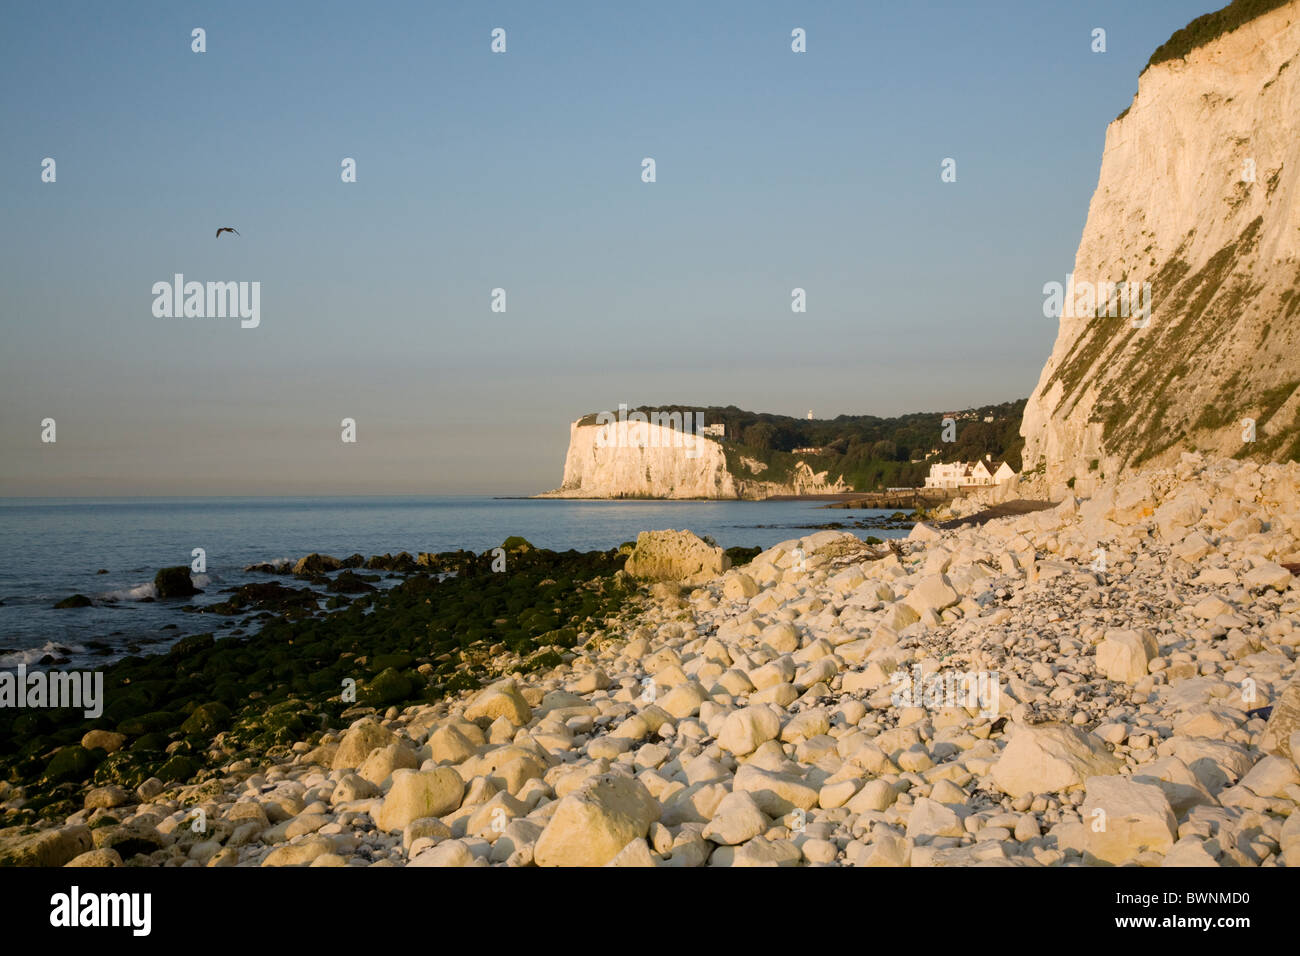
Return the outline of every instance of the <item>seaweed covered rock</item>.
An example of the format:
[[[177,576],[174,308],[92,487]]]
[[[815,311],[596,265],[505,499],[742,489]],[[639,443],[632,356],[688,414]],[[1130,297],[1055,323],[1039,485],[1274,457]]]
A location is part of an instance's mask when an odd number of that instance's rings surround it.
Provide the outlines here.
[[[79,781],[85,779],[104,755],[100,753],[97,759],[95,751],[90,751],[78,744],[61,747],[53,756],[45,768],[44,778],[47,782],[56,783],[67,781]]]
[[[364,593],[373,592],[378,589],[365,578],[350,571],[345,570],[338,574],[327,586],[328,590],[334,593]]]
[[[415,570],[418,566],[414,557],[408,552],[403,551],[396,555],[389,554],[375,555],[368,559],[365,565],[366,569],[407,573]]]
[[[290,617],[300,617],[315,613],[319,596],[308,588],[295,589],[286,587],[277,582],[247,584],[227,591],[232,595],[227,600],[212,605],[204,610],[223,615],[233,615],[255,610],[268,610]]]
[[[164,782],[180,782],[187,781],[198,772],[200,766],[195,758],[182,754],[175,754],[158,768],[154,775]]]
[[[231,711],[227,706],[218,701],[199,705],[181,725],[181,730],[187,734],[197,734],[209,737],[228,726],[231,718]]]
[[[378,674],[366,684],[359,695],[359,702],[370,706],[383,707],[408,699],[416,689],[416,683],[409,675],[401,672],[395,668],[389,667]]]

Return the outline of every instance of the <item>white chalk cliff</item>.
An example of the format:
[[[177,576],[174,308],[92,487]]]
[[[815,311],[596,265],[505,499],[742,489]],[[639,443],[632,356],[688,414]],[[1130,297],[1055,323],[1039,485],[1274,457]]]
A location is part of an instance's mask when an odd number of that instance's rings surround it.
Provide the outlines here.
[[[759,499],[773,495],[831,493],[850,490],[841,481],[829,482],[825,472],[816,473],[801,461],[788,482],[766,481],[730,471],[721,442],[652,423],[618,422],[609,425],[583,424],[581,419],[572,423],[561,487],[538,497],[575,498]]]
[[[1061,317],[1057,341],[1023,416],[1025,473],[1040,472],[1049,494],[1062,495],[1070,482],[1082,493],[1132,467],[1166,465],[1188,450],[1280,461],[1300,454],[1297,429],[1300,412],[1300,0],[1293,0],[1177,58],[1155,63],[1142,73],[1132,106],[1107,129],[1100,175],[1074,265],[1075,282],[1150,282],[1153,310],[1145,326],[1130,317]]]

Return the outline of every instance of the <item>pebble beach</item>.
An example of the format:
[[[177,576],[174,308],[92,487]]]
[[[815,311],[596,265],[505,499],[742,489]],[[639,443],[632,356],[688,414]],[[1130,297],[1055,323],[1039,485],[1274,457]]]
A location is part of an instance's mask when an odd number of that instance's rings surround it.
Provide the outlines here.
[[[1300,683],[1296,679],[1300,600],[1300,466],[1209,460],[1186,454],[1176,466],[1126,477],[1085,500],[1071,497],[1046,510],[943,531],[919,523],[904,541],[871,546],[846,531],[822,531],[775,545],[742,564],[684,530],[644,534],[617,575],[637,594],[607,626],[584,633],[547,666],[524,671],[503,654],[484,670],[492,680],[432,703],[347,708],[337,726],[289,742],[266,760],[234,759],[198,780],[79,786],[75,813],[0,831],[0,858],[9,863],[80,866],[1136,866],[1269,867],[1300,865]],[[91,744],[111,753],[131,743],[126,735],[100,729]],[[0,782],[3,810],[22,808],[23,788]],[[217,732],[208,756],[221,754],[224,732]]]

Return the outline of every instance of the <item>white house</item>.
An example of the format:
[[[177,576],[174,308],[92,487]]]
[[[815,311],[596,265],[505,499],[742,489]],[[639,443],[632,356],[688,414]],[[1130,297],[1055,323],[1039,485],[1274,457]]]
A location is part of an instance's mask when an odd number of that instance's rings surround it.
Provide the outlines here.
[[[931,464],[930,475],[926,478],[924,487],[929,488],[954,490],[964,483],[970,469],[970,464],[959,462],[953,463],[941,463]]]
[[[993,486],[1001,484],[1017,474],[1005,461],[995,462],[989,457],[972,463],[961,462],[933,464],[925,481],[925,488],[953,490],[964,488]]]

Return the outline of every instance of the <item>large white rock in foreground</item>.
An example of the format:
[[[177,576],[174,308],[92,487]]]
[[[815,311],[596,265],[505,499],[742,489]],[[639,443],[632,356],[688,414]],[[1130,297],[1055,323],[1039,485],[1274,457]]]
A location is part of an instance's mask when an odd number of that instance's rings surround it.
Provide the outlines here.
[[[650,580],[675,581],[692,584],[708,581],[729,569],[732,563],[722,548],[707,543],[688,530],[642,531],[638,536],[636,546],[628,557],[624,570],[633,577]]]
[[[1058,792],[1082,785],[1090,775],[1117,774],[1122,765],[1107,749],[1104,741],[1092,734],[1064,725],[1047,724],[1018,728],[992,770],[993,782],[1005,792],[1013,796]]]
[[[590,779],[578,790],[562,799],[536,844],[533,857],[538,866],[602,866],[615,858],[632,840],[645,837],[650,827],[660,817],[659,805],[639,780],[621,774],[607,773]]]

